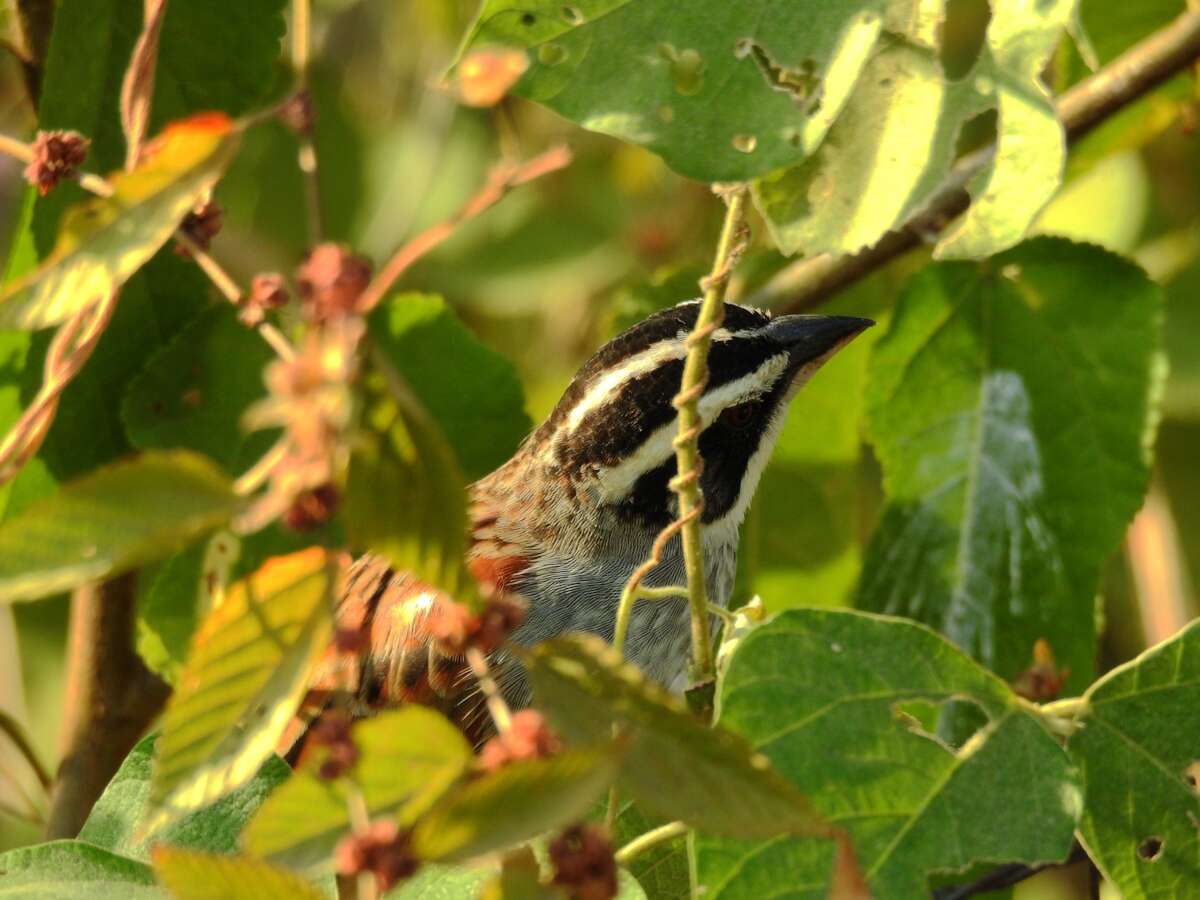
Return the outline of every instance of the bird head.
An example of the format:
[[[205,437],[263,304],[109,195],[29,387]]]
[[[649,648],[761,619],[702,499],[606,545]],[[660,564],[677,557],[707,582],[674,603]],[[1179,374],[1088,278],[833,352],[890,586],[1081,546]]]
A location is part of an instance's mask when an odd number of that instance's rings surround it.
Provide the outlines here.
[[[657,531],[676,516],[677,501],[668,484],[677,471],[673,440],[678,432],[678,412],[672,401],[679,392],[690,335],[701,305],[694,300],[659,312],[609,341],[583,365],[546,421],[536,431],[521,452],[535,458],[551,480],[562,486],[579,506],[610,513],[618,521]],[[708,362],[709,375],[697,405],[702,427],[698,444],[703,461],[701,484],[705,501],[702,525],[730,527],[736,532],[779,433],[790,399],[822,365],[873,321],[848,316],[776,315],[748,307],[727,303],[722,325],[713,333]]]

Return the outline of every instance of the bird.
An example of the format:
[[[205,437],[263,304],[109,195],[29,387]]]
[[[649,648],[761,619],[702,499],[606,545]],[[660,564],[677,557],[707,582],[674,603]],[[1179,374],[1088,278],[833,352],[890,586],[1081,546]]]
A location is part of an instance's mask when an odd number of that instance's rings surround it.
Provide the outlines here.
[[[508,461],[469,488],[470,547],[467,562],[470,573],[491,590],[523,598],[524,616],[508,636],[513,645],[527,646],[570,632],[588,632],[612,641],[616,608],[625,582],[649,555],[656,536],[678,516],[678,500],[669,485],[677,470],[672,441],[679,429],[673,401],[680,388],[689,337],[699,316],[700,301],[690,301],[656,312],[606,343],[580,368],[547,418],[527,437]],[[722,324],[712,334],[707,381],[699,398],[702,510],[700,518],[707,594],[711,602],[725,607],[734,587],[740,526],[784,422],[791,399],[826,361],[874,322],[857,316],[775,315],[747,306],[726,302]],[[357,715],[414,701],[439,707],[479,741],[486,737],[486,713],[465,661],[441,650],[421,625],[450,599],[410,573],[396,571],[382,558],[368,553],[351,564],[337,606],[338,634],[362,637],[330,648],[310,684],[306,707],[320,710],[333,695],[351,693]],[[669,688],[682,688],[691,637],[688,602],[682,597],[636,604],[630,617],[625,656],[646,676]],[[510,708],[528,707],[531,690],[516,656],[501,646],[491,653],[489,668]],[[675,535],[644,582],[648,587],[686,584],[680,538]]]

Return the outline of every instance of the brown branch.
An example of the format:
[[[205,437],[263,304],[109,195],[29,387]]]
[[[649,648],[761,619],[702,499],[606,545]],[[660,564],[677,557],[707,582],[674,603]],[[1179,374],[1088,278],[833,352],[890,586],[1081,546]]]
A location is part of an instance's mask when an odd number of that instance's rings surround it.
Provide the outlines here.
[[[970,198],[965,185],[989,163],[995,151],[991,147],[961,159],[924,211],[899,230],[887,234],[874,246],[852,256],[834,257],[827,254],[795,262],[777,273],[764,287],[745,299],[748,303],[789,312],[806,311],[829,300],[835,295],[913,248],[921,247],[969,207]],[[1137,44],[1099,72],[1065,92],[1057,102],[1058,115],[1069,142],[1076,142],[1101,122],[1200,59],[1200,11],[1188,11],[1178,17],[1174,22]]]
[[[48,840],[75,837],[98,797],[122,761],[165,704],[170,689],[145,667],[132,645],[135,610],[135,576],[131,574],[77,589],[73,596],[69,631],[64,718],[64,749],[53,789],[45,836]]]
[[[19,752],[37,778],[43,789],[48,789],[51,785],[51,777],[38,755],[30,737],[18,720],[3,710],[0,710],[0,733],[5,734]]]
[[[484,187],[450,218],[427,229],[399,248],[370,283],[358,301],[360,311],[366,313],[370,311],[409,267],[453,234],[460,225],[482,213],[501,200],[511,189],[565,167],[571,160],[570,150],[564,145],[559,145],[522,164],[501,164],[494,169]]]
[[[1066,867],[1088,859],[1086,852],[1079,843],[1075,841],[1068,856],[1064,861],[1032,865],[1020,864],[1009,864],[997,867],[969,884],[940,888],[932,892],[932,900],[962,900],[1016,885],[1048,869]]]

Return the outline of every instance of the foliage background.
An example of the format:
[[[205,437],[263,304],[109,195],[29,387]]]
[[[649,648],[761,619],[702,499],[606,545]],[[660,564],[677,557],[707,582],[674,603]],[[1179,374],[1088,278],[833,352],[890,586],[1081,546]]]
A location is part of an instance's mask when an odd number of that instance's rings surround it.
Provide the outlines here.
[[[677,176],[648,151],[576,128],[538,105],[513,99],[492,110],[467,109],[435,87],[475,11],[475,3],[450,0],[329,0],[317,3],[314,85],[326,231],[380,261],[400,239],[450,213],[470,195],[503,149],[524,148],[524,156],[564,138],[577,150],[572,167],[517,193],[482,219],[472,222],[410,274],[407,287],[443,295],[476,334],[516,362],[523,375],[529,414],[535,422],[546,413],[581,360],[610,334],[652,309],[695,294],[695,282],[710,256],[718,221],[708,187]],[[1069,182],[1041,219],[1037,230],[1093,242],[1133,256],[1164,286],[1168,298],[1166,338],[1169,364],[1151,495],[1153,509],[1138,522],[1178,544],[1177,568],[1165,582],[1138,581],[1149,563],[1140,544],[1128,541],[1106,568],[1102,593],[1105,620],[1102,671],[1168,635],[1164,625],[1200,615],[1190,573],[1200,573],[1200,209],[1200,139],[1186,75],[1123,114],[1120,128],[1102,129],[1072,154]],[[802,394],[747,526],[739,590],[761,592],[771,606],[849,603],[868,537],[878,521],[882,499],[878,466],[861,438],[860,396],[869,344],[864,340],[839,358]],[[227,214],[213,251],[243,283],[259,269],[291,270],[304,249],[302,190],[292,136],[274,124],[254,130],[216,196]],[[30,719],[43,757],[54,759],[60,711],[65,600],[15,606]],[[1173,17],[1182,5],[1164,0],[1116,6],[1107,0],[1083,0],[1083,14],[1102,62]],[[922,260],[910,257],[838,299],[836,309],[886,317],[900,283]],[[33,121],[16,63],[0,60],[0,131],[27,134]],[[18,163],[0,157],[0,247],[8,247],[25,195]],[[245,105],[284,92],[289,75],[283,68],[244,74],[261,93]],[[747,293],[783,261],[759,249],[735,289]],[[967,37],[986,14],[986,3],[963,0],[953,20]],[[0,402],[9,402],[19,361],[0,345]],[[35,834],[0,816],[0,850],[35,840]],[[1060,88],[1085,73],[1069,48],[1055,60]],[[13,662],[0,653],[0,704],[15,703]],[[0,501],[4,516],[22,507],[21,483]],[[131,42],[114,19],[104,40]],[[1031,885],[1023,896],[1054,887]],[[111,63],[118,74],[126,56]]]

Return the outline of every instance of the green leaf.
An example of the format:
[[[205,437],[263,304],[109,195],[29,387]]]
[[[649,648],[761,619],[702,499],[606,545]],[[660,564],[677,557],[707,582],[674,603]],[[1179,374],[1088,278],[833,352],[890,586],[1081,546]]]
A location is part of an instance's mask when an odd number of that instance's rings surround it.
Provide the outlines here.
[[[150,862],[150,850],[154,845],[164,844],[191,849],[230,854],[237,852],[239,835],[247,822],[271,792],[288,778],[292,770],[278,757],[269,758],[252,780],[209,807],[184,816],[150,835],[139,835],[139,827],[147,809],[152,769],[152,758],[157,737],[149,736],[134,747],[93,807],[79,835],[80,840],[146,863]]]
[[[229,587],[223,602],[207,616],[194,637],[188,661],[163,716],[151,789],[152,814],[144,827],[148,832],[184,813],[206,805],[249,781],[273,752],[274,746],[296,709],[316,660],[326,648],[331,629],[332,559],[324,550],[313,549],[271,561],[254,575]]]
[[[295,874],[259,861],[161,846],[154,851],[154,871],[176,900],[326,900],[322,893]]]
[[[1082,690],[1092,672],[1095,649],[1094,601],[1100,564],[1111,553],[1140,502],[1146,482],[1159,358],[1160,291],[1137,267],[1098,248],[1039,238],[981,265],[947,264],[926,268],[905,288],[888,333],[875,346],[868,389],[868,427],[884,470],[889,505],[868,552],[858,602],[863,608],[909,616],[932,625],[1007,680],[1030,665],[1033,644],[1047,639],[1059,663],[1069,668],[1068,690]]]
[[[757,199],[780,246],[787,252],[856,252],[922,209],[935,194],[953,164],[959,132],[968,121],[996,109],[999,132],[996,153],[983,174],[972,183],[973,205],[939,242],[934,256],[953,258],[985,256],[1016,244],[1059,186],[1065,155],[1065,141],[1050,98],[1039,77],[1071,16],[1075,0],[1051,0],[1032,12],[1015,4],[995,3],[982,47],[972,67],[957,80],[946,79],[938,50],[939,12],[932,3],[914,11],[903,3],[890,3],[886,32],[861,74],[846,107],[815,154],[799,166],[768,176],[755,187]]]
[[[586,0],[566,5],[548,0],[487,0],[465,41],[464,53],[493,44],[524,49],[529,67],[514,90],[579,124],[649,148],[680,173],[703,181],[746,181],[757,177],[756,200],[784,252],[852,252],[872,243],[925,206],[951,170],[961,127],[987,111],[996,110],[1000,131],[996,156],[973,188],[976,204],[943,240],[937,252],[943,256],[983,256],[1014,244],[1059,186],[1066,146],[1050,98],[1038,79],[1073,12],[1075,0],[1050,0],[1033,12],[1018,5],[996,3],[979,56],[957,79],[947,79],[940,57],[943,4],[872,0],[839,3],[735,4],[706,0],[684,17],[666,0]]]
[[[532,426],[524,410],[523,388],[512,363],[473,336],[438,296],[410,293],[394,297],[378,308],[369,321],[371,334],[443,431],[467,480],[479,479],[506,461]]]
[[[420,858],[436,862],[460,862],[514,846],[583,818],[617,775],[617,751],[611,744],[571,750],[550,757],[515,762],[486,774],[448,794],[414,825],[413,849]]]
[[[4,900],[90,900],[105,896],[127,898],[131,900],[161,900],[166,895],[155,883],[151,868],[142,864],[78,840],[61,840],[13,850],[0,855],[0,897]]]
[[[0,601],[30,600],[64,591],[82,583],[118,573],[169,554],[227,521],[238,506],[230,484],[206,459],[186,452],[148,454],[130,461],[112,465],[67,486],[0,525]]]
[[[502,861],[500,872],[484,885],[479,893],[479,900],[562,900],[563,894],[559,889],[542,883],[540,867],[532,848],[523,847],[506,855]]]
[[[416,705],[355,724],[352,737],[361,754],[353,776],[373,819],[385,814],[408,826],[466,773],[473,760],[472,750],[458,730],[439,713]],[[327,865],[337,841],[349,831],[347,788],[343,783],[318,778],[319,763],[306,761],[291,779],[269,798],[244,831],[244,846],[249,853],[296,868]]]
[[[738,564],[739,600],[757,592],[771,612],[801,605],[844,605],[852,596],[861,568],[861,535],[866,529],[860,469],[864,391],[869,353],[884,327],[871,328],[822,367],[819,377],[804,386],[793,401],[755,497],[748,521],[743,528]],[[854,290],[827,311],[865,315],[886,321],[887,312],[882,303],[885,285],[878,280],[865,290]]]
[[[655,900],[690,900],[692,895],[685,835],[676,840],[664,842],[648,848],[626,863],[629,873],[644,890],[647,895]],[[667,824],[664,819],[648,817],[636,804],[627,801],[622,803],[613,829],[613,845],[618,848],[656,827]]]
[[[410,572],[417,578],[465,601],[471,598],[474,586],[464,564],[468,541],[465,482],[453,452],[439,426],[401,377],[376,349],[375,370],[363,378],[365,407],[362,426],[352,443],[353,448],[345,484],[342,521],[351,546],[385,556],[397,570]]]
[[[802,796],[740,737],[720,728],[709,728],[690,714],[679,699],[643,678],[634,666],[627,664],[602,640],[591,636],[575,635],[544,642],[522,655],[534,690],[535,703],[571,742],[599,742],[618,730],[627,746],[620,772],[620,787],[648,811],[672,820],[679,819],[706,831],[748,837],[771,837],[786,833],[824,833],[827,827]]]
[[[493,874],[495,870],[476,866],[465,867],[435,864],[423,864],[413,876],[399,884],[384,896],[389,900],[477,900],[480,890]]]
[[[70,209],[63,218],[55,248],[39,267],[6,285],[0,296],[0,327],[32,330],[57,324],[119,289],[169,238],[186,213],[207,195],[236,150],[239,131],[227,117],[211,114],[179,121],[166,129],[134,170],[111,176],[112,196],[88,200]]]
[[[1085,694],[1086,711],[1067,748],[1084,776],[1085,800],[1080,832],[1091,857],[1126,900],[1186,896],[1200,880],[1200,744],[1197,740],[1197,712],[1200,708],[1200,622],[1196,620],[1174,637],[1104,676]]]
[[[673,4],[656,0],[584,0],[566,5],[548,0],[487,0],[463,45],[466,51],[490,45],[528,48],[529,67],[515,92],[544,104],[579,125],[649,147],[679,173],[701,180],[742,181],[799,161],[818,145],[838,115],[883,29],[878,1],[860,0],[834,5],[777,6],[705,2],[684,17]]]
[[[847,611],[791,609],[745,636],[720,683],[719,723],[744,736],[805,794],[832,825],[846,828],[874,897],[925,897],[926,875],[935,870],[960,870],[977,860],[1035,862],[1063,859],[1069,851],[1081,795],[1065,752],[1004,684],[934,632],[910,622]],[[833,863],[833,844],[810,840],[735,842],[697,833],[694,842],[697,882],[706,897],[748,898],[772,895],[786,886],[790,897],[825,898]],[[915,716],[921,706],[953,700],[977,705],[990,721],[960,749],[953,750],[924,729]]]
[[[244,411],[264,395],[263,370],[275,355],[255,331],[238,322],[234,307],[226,303],[205,310],[151,357],[140,374],[131,381],[124,395],[121,412],[131,444],[140,449],[184,447],[204,453],[219,463],[230,475],[238,475],[264,452],[277,435],[263,431],[248,436],[239,425]]]

